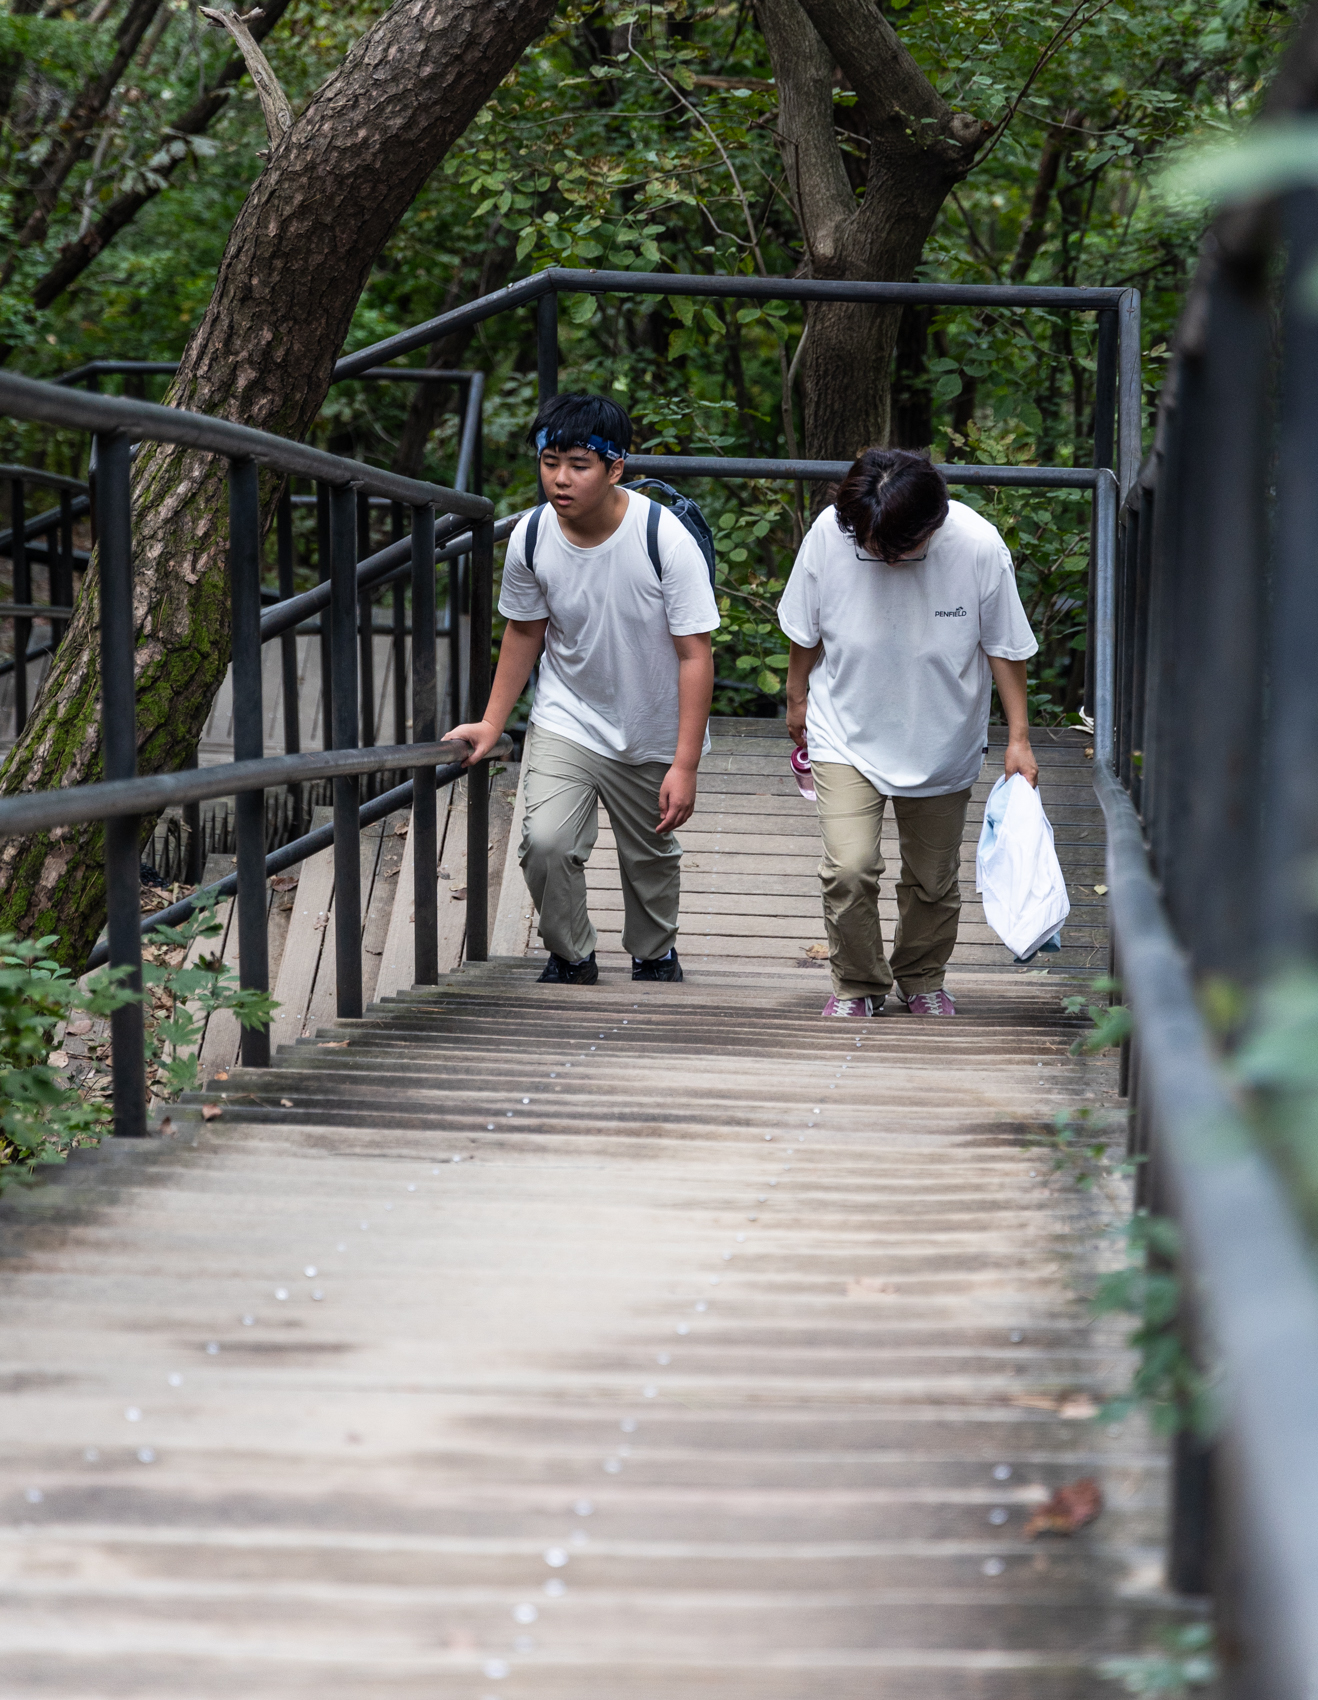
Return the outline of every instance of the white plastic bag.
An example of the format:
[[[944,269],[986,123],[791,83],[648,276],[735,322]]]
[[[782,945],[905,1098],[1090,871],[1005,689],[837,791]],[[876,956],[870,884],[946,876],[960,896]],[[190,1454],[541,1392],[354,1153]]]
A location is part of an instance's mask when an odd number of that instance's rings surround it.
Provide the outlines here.
[[[1019,960],[1027,959],[1053,942],[1069,912],[1069,900],[1055,849],[1053,830],[1045,815],[1038,792],[1020,773],[997,780],[987,802],[976,858],[976,890],[981,893],[986,921]]]

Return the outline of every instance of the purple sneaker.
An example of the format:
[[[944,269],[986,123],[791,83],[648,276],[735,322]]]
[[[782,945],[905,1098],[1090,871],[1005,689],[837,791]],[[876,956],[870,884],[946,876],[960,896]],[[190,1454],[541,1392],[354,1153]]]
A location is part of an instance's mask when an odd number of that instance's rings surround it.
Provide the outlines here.
[[[877,1013],[874,1005],[876,1000],[868,996],[855,998],[840,998],[835,995],[830,997],[822,1012],[823,1017],[869,1017]],[[879,1000],[880,1008],[883,1000]]]
[[[941,988],[934,991],[914,994],[904,1000],[909,1014],[921,1016],[954,1016],[956,1013],[954,999]]]

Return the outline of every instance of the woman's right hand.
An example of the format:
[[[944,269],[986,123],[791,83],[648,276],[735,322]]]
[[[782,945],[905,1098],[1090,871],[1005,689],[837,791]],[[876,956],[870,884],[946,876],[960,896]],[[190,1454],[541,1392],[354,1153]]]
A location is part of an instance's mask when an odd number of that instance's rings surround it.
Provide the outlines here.
[[[472,745],[472,752],[463,765],[469,767],[483,760],[498,741],[502,734],[500,729],[496,729],[490,722],[483,720],[479,722],[461,724],[444,734],[444,741],[463,740]]]

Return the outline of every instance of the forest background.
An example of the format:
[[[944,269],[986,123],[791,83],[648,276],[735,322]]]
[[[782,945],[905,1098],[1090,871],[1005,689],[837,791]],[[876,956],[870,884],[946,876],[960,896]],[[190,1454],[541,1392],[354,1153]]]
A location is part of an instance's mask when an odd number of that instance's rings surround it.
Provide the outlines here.
[[[768,49],[750,0],[711,5],[568,1],[423,188],[370,276],[347,347],[361,347],[544,265],[776,275],[808,273],[812,260],[792,173],[777,140],[778,100]],[[947,103],[996,127],[971,172],[946,198],[915,275],[944,282],[1135,286],[1143,292],[1146,395],[1151,409],[1203,223],[1202,209],[1158,200],[1152,186],[1168,152],[1189,138],[1237,130],[1254,112],[1291,16],[1284,0],[1169,5],[1166,0],[885,0],[883,12]],[[107,0],[64,6],[15,0],[0,21],[0,145],[6,254],[0,277],[0,340],[12,368],[49,378],[94,358],[177,360],[205,311],[230,228],[261,166],[267,136],[258,99],[229,38],[186,0]],[[630,408],[645,451],[776,455],[806,448],[799,389],[802,309],[737,301],[579,296],[562,302],[560,387],[603,390]],[[1092,315],[905,309],[893,358],[890,441],[950,460],[1088,465],[1092,454],[1094,331]],[[808,515],[791,485],[708,482],[691,488],[716,528],[720,555],[719,712],[775,712],[786,660],[772,612]],[[1089,514],[1081,493],[960,492],[989,514],[1007,539],[1042,652],[1031,682],[1036,717],[1074,718],[1081,702]],[[457,422],[442,387],[337,384],[312,433],[327,448],[443,482],[453,476]],[[534,468],[522,438],[535,405],[534,313],[522,309],[434,348],[432,365],[477,365],[487,373],[485,482],[503,514],[534,500]],[[274,0],[253,28],[296,111],[388,5]],[[76,475],[86,444],[37,427],[3,426],[2,458]],[[832,111],[846,173],[858,204],[865,194],[869,150],[848,122],[857,97],[837,77]]]

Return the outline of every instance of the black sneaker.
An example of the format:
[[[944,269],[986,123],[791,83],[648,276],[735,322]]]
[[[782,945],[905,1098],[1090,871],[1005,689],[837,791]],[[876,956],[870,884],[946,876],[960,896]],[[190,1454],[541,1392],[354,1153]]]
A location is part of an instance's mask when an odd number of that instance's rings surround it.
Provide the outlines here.
[[[538,983],[555,983],[593,985],[598,981],[598,970],[595,953],[593,950],[589,957],[577,963],[572,963],[551,951],[547,964],[538,979]]]
[[[677,952],[674,946],[665,957],[649,960],[632,958],[632,981],[652,981],[681,982],[684,978]]]

